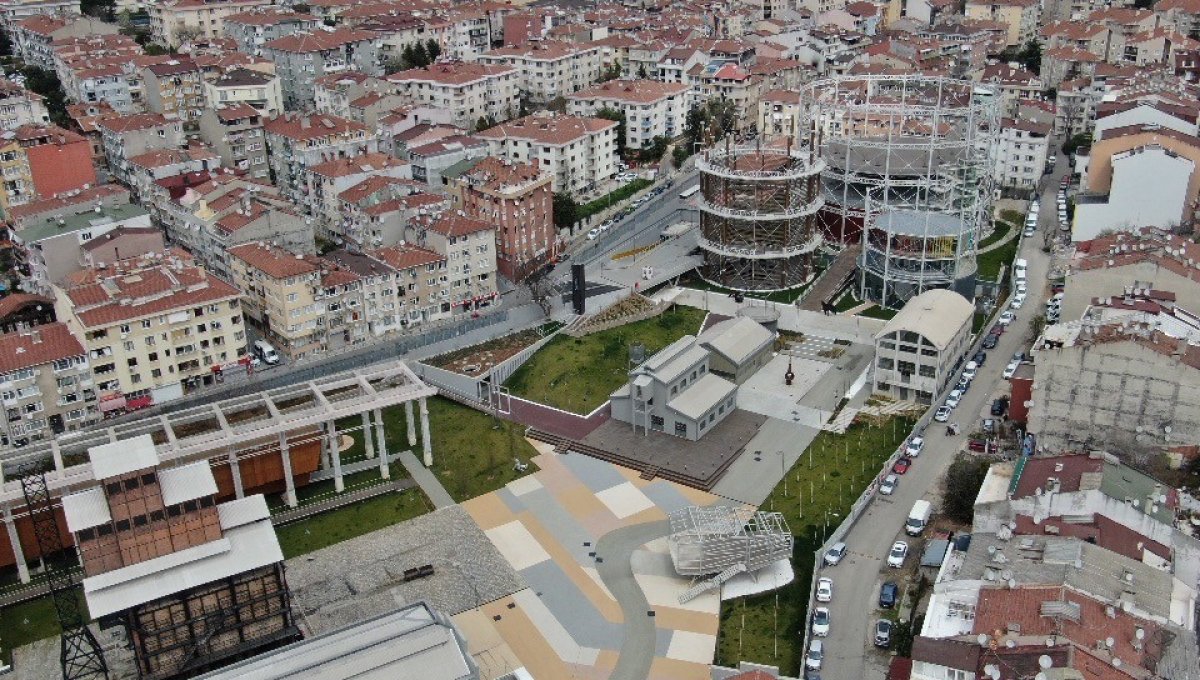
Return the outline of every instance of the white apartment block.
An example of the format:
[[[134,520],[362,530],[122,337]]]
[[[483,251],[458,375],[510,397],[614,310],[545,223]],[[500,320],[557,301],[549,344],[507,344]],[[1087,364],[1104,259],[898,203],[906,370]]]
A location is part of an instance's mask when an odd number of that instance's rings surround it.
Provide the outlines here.
[[[149,5],[147,9],[150,17],[151,34],[154,42],[164,46],[175,47],[194,39],[224,38],[223,21],[225,17],[241,13],[255,7],[271,5],[270,0],[160,0]]]
[[[558,115],[547,112],[541,112],[490,128],[479,133],[475,137],[486,140],[489,146],[489,155],[500,157],[514,163],[536,163],[552,175],[552,191],[576,193],[587,192],[597,187],[600,182],[615,175],[617,168],[616,121],[596,118]]]
[[[451,62],[435,64],[427,67],[405,70],[390,75],[386,78],[410,104],[423,104],[449,111],[455,124],[466,129],[472,129],[480,118],[490,118],[494,120],[506,120],[515,116],[519,109],[519,72],[515,67],[480,63]]]
[[[586,88],[568,96],[568,113],[579,116],[593,115],[599,110],[607,108],[623,112],[626,119],[626,147],[640,149],[650,145],[654,138],[661,136],[673,138],[683,134],[688,110],[687,101],[688,85],[681,83],[668,83],[649,80],[614,80]]]
[[[1003,189],[1010,189],[1034,191],[1047,165],[1052,125],[1039,123],[1027,120],[1004,118],[1002,122],[995,160],[994,175],[997,185]]]
[[[489,51],[480,55],[476,60],[482,64],[514,66],[519,72],[519,88],[536,101],[546,102],[576,92],[597,82],[600,76],[600,48],[593,46],[579,46],[567,43],[547,42],[519,47],[505,47]]]

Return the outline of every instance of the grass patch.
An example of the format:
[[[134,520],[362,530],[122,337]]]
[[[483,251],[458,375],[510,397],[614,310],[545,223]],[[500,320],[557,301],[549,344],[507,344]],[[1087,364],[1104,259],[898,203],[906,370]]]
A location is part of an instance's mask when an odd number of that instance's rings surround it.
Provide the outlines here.
[[[1006,221],[997,220],[993,232],[987,237],[980,242],[979,247],[981,249],[988,247],[1008,237],[1010,233],[1018,228],[1014,224]]]
[[[652,181],[642,178],[637,178],[604,196],[579,206],[577,213],[577,219],[584,219],[602,211],[630,197],[639,191],[652,185]]]
[[[419,489],[414,488],[403,491],[385,494],[346,506],[277,528],[276,532],[285,558],[301,555],[405,521],[426,513],[433,508]]]
[[[57,636],[61,631],[51,597],[44,596],[0,609],[0,659],[7,664],[12,664],[12,650],[39,640]],[[81,612],[85,619],[90,619],[81,589],[74,589]]]
[[[803,631],[807,621],[807,605],[815,552],[850,509],[853,502],[879,472],[882,464],[909,434],[915,420],[907,418],[892,418],[874,426],[857,421],[844,435],[821,432],[798,462],[788,473],[786,496],[782,484],[776,487],[760,509],[783,512],[796,539],[793,560],[796,580],[778,591],[723,603],[716,662],[725,666],[736,666],[741,661],[778,665],[785,675],[799,676],[803,658]]]
[[[1002,266],[1011,266],[1017,252],[1018,244],[1018,239],[1013,239],[990,251],[981,253],[977,256],[978,270],[978,278],[990,281],[994,281],[999,277]]]
[[[577,413],[589,413],[608,399],[609,394],[628,380],[628,346],[635,342],[643,342],[649,355],[660,350],[684,335],[697,333],[706,312],[693,307],[675,306],[659,316],[592,334],[581,338],[559,335],[540,350],[505,382],[512,394]]]
[[[858,313],[858,316],[866,317],[884,320],[891,320],[898,312],[898,310],[892,310],[875,305]]]
[[[835,308],[837,312],[842,313],[846,312],[863,303],[853,293],[848,291],[839,298],[835,304]]]

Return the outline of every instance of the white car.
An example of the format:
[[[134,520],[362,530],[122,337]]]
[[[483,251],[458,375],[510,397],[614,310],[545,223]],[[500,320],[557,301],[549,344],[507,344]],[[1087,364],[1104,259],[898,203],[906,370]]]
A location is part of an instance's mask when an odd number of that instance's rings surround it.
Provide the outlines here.
[[[908,551],[908,546],[906,542],[902,541],[897,541],[892,545],[887,558],[887,565],[892,568],[901,568],[905,561]]]
[[[823,640],[819,639],[815,639],[810,642],[809,650],[805,660],[805,665],[807,669],[817,671],[821,669],[824,655],[823,650]]]
[[[817,580],[816,597],[816,601],[826,603],[831,602],[833,591],[833,582],[831,578],[827,577],[822,577]]]
[[[905,451],[905,455],[912,457],[918,457],[922,451],[924,442],[923,437],[913,437],[906,446]],[[955,392],[960,392],[961,397],[961,392],[956,389]]]
[[[595,240],[603,231],[599,228],[592,228],[587,234],[587,240]]]
[[[948,408],[952,409],[956,408],[960,401],[963,393],[956,389],[950,392],[945,401],[944,405]]]
[[[935,413],[934,420],[938,422],[947,422],[952,412],[951,408],[944,406],[940,406]]]
[[[1000,315],[998,319],[998,323],[1002,326],[1007,326],[1011,324],[1015,319],[1015,312],[1010,310],[1006,310]]]
[[[898,475],[894,474],[888,474],[880,485],[880,493],[884,495],[892,495],[898,485],[899,479]]]
[[[1012,361],[1007,365],[1002,374],[1002,378],[1005,380],[1010,380],[1013,376],[1020,365],[1020,361]]]
[[[830,631],[830,610],[826,607],[817,607],[814,613],[812,623],[812,632],[815,637],[827,637]]]
[[[1023,295],[1027,294],[1027,282],[1024,280],[1018,280],[1015,287],[1015,293]]]
[[[1022,292],[1017,292],[1013,297],[1010,303],[1010,307],[1015,310],[1021,308],[1025,302],[1026,298],[1026,294]]]

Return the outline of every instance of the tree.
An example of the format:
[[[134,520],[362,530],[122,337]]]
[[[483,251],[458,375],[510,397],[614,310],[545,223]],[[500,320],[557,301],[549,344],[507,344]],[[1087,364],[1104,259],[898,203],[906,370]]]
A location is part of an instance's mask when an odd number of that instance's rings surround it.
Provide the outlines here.
[[[569,228],[573,226],[577,221],[578,209],[578,204],[569,194],[557,192],[553,194],[553,220],[556,229]]]
[[[1074,154],[1081,149],[1090,148],[1091,138],[1085,133],[1080,133],[1071,137],[1065,141],[1062,148],[1065,154]]]
[[[964,524],[970,524],[973,520],[973,508],[975,500],[983,483],[989,468],[987,461],[968,456],[960,456],[952,464],[947,472],[943,483],[942,504],[942,514],[953,521]]]
[[[617,122],[616,139],[616,148],[618,155],[624,157],[627,145],[627,134],[626,117],[623,111],[609,107],[603,107],[595,113],[596,117]]]
[[[400,64],[399,70],[404,70],[415,67],[415,55],[413,45],[409,44],[402,49],[401,56],[399,60]]]
[[[652,162],[659,161],[665,153],[667,148],[670,144],[670,138],[664,135],[660,135],[653,138],[650,143],[641,150],[639,154],[639,159],[644,162]]]
[[[80,9],[83,14],[92,17],[101,19],[110,22],[114,22],[116,18],[116,5],[115,0],[81,0]]]
[[[426,52],[428,59],[428,63],[431,64],[435,62],[442,52],[440,45],[435,39],[429,39],[427,42]]]
[[[69,124],[70,120],[66,113],[65,96],[60,80],[53,71],[47,71],[34,66],[28,66],[21,70],[26,80],[25,84],[28,89],[42,96],[52,121],[57,125],[65,127]]]
[[[1017,59],[1025,69],[1039,75],[1040,73],[1042,54],[1042,49],[1040,44],[1037,40],[1031,39],[1021,50],[1017,55]]]
[[[648,74],[646,69],[645,64],[640,65],[638,70],[637,75],[639,79],[648,79]]]
[[[620,78],[622,71],[622,65],[618,62],[615,61],[602,71],[599,82],[606,82]]]
[[[151,56],[157,56],[167,54],[170,52],[163,46],[154,43],[150,43],[143,46],[144,53]]]

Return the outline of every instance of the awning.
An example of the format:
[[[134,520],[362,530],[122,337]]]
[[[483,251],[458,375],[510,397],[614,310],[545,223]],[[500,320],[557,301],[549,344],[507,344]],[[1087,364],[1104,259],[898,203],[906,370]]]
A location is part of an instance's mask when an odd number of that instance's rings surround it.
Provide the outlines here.
[[[101,412],[106,412],[126,408],[127,402],[124,396],[118,396],[112,398],[100,401],[98,407]]]

